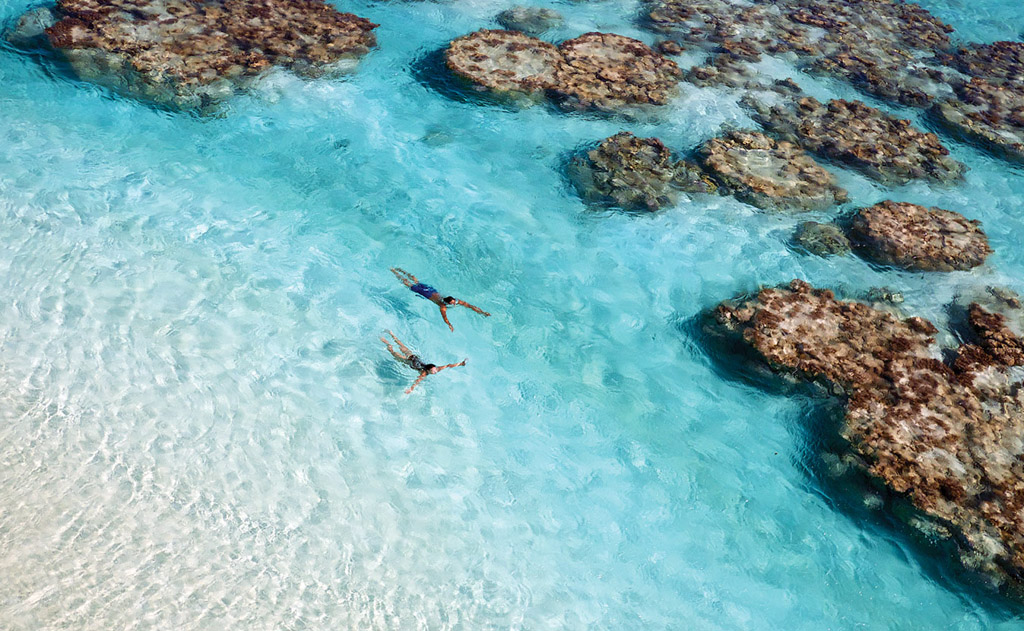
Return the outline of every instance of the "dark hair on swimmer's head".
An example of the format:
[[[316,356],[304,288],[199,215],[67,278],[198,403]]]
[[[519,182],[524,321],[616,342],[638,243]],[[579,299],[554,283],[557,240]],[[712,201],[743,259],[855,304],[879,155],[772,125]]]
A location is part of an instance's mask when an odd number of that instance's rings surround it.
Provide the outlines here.
[[[442,300],[447,304],[452,304],[456,302],[455,298],[451,296],[447,296]]]
[[[424,364],[423,366],[423,370],[428,372],[437,367],[435,364]]]

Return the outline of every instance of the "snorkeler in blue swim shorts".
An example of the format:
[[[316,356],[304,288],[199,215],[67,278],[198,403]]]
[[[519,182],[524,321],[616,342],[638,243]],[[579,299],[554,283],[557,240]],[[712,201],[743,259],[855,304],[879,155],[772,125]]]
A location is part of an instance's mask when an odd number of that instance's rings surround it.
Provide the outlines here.
[[[412,291],[438,305],[443,319],[452,331],[455,330],[449,321],[446,313],[449,306],[457,305],[466,307],[486,317],[492,315],[475,306],[450,296],[443,297],[439,291],[429,285],[420,282],[415,276],[400,268],[391,268],[391,270],[400,281]]]

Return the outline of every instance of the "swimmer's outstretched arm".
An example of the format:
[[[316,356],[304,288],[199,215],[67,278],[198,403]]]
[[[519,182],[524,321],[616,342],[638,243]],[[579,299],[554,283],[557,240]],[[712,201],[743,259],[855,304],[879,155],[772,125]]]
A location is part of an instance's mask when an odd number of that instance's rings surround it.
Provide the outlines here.
[[[439,307],[442,317],[444,321],[453,333],[454,329],[447,316],[447,306],[442,303]]]
[[[420,374],[411,386],[405,390],[405,394],[411,394],[413,391],[426,376],[431,373],[425,372],[421,372]]]
[[[439,372],[445,369],[457,367],[464,366],[468,360],[467,358],[458,363],[450,364],[438,367],[436,372]]]
[[[410,287],[419,282],[415,276],[401,268],[390,268],[393,273],[406,287]]]
[[[455,299],[456,304],[463,306],[472,310],[487,317],[489,317],[491,314],[473,305],[459,299]]]

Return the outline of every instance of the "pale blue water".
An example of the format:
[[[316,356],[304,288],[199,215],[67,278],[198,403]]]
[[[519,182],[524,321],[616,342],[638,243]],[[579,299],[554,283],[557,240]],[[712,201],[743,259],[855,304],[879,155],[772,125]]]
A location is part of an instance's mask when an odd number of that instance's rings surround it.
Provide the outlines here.
[[[784,244],[800,217],[763,213],[727,198],[700,199],[649,217],[595,212],[584,209],[559,171],[570,150],[623,129],[660,137],[675,148],[690,149],[726,122],[749,124],[732,94],[691,88],[657,120],[640,122],[568,116],[540,107],[518,112],[455,101],[423,82],[425,58],[451,38],[485,25],[506,3],[489,0],[451,3],[345,3],[340,6],[380,23],[380,46],[348,80],[304,81],[280,74],[212,120],[169,114],[111,95],[6,49],[0,58],[0,629],[74,629],[1024,629],[1021,608],[994,597],[945,559],[820,474],[816,402],[770,393],[726,376],[702,348],[689,320],[726,297],[796,277],[853,292],[884,284],[904,291],[907,310],[941,321],[944,305],[961,287],[996,282],[1024,292],[1024,173],[969,147],[946,140],[971,171],[955,189],[916,184],[892,192],[848,171],[838,172],[857,206],[890,197],[951,208],[983,221],[997,254],[973,274],[922,275],[875,269],[855,258],[825,260],[797,255]],[[925,3],[969,40],[1014,37],[1024,26],[1015,1]],[[550,4],[568,17],[556,40],[597,28],[654,40],[631,24],[633,3]],[[468,366],[432,377],[411,397],[401,393],[414,375],[390,361],[378,337],[388,327],[431,362],[469,360]],[[455,309],[449,334],[432,305],[403,289],[387,270],[394,264],[495,314],[489,319]],[[848,86],[799,78],[815,95],[853,95]],[[0,20],[7,21],[32,5],[26,0],[5,0]]]

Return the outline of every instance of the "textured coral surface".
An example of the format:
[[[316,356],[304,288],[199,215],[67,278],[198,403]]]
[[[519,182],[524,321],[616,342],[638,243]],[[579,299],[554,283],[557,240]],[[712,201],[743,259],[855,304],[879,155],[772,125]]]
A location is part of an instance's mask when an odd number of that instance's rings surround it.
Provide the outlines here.
[[[846,200],[848,194],[836,184],[835,176],[816,162],[795,144],[784,141],[776,141],[760,133],[735,131],[706,143],[697,151],[706,170],[741,200],[761,208],[810,210],[826,208]]]
[[[693,164],[673,158],[671,151],[658,138],[639,138],[628,132],[622,132],[601,142],[599,146],[574,159],[570,165],[570,175],[582,197],[588,201],[609,202],[626,209],[655,210],[676,202],[676,192],[707,193],[716,191],[717,186]]]
[[[825,157],[862,171],[869,176],[887,183],[905,183],[917,178],[945,182],[958,180],[965,170],[963,165],[949,157],[949,152],[934,133],[920,131],[906,120],[898,119],[858,101],[832,100],[825,105],[810,97],[804,97],[794,102],[770,106],[748,99],[747,104],[754,108],[756,118],[771,131]]]
[[[45,30],[49,45],[63,54],[81,77],[117,88],[138,97],[189,108],[229,96],[232,91],[271,67],[278,66],[304,74],[317,74],[344,59],[360,57],[376,44],[373,23],[351,14],[339,12],[320,0],[58,0],[55,11],[34,12],[36,21],[45,13],[51,22]]]
[[[484,29],[453,40],[446,52],[447,65],[454,73],[480,87],[496,92],[537,94],[546,91],[566,109],[613,111],[632,105],[665,105],[675,93],[681,72],[676,64],[637,40],[619,35],[604,33],[588,33],[564,42],[556,49],[553,45],[520,32]]]
[[[851,222],[850,235],[861,251],[873,260],[914,270],[944,271],[965,270],[981,265],[991,252],[987,238],[976,223],[968,220],[958,213],[937,208],[927,208],[915,204],[886,201],[857,211]]]
[[[931,346],[936,328],[921,318],[902,319],[860,303],[837,300],[831,291],[817,290],[799,280],[784,288],[764,289],[752,298],[718,306],[713,329],[742,340],[773,370],[821,382],[846,393],[847,405],[842,433],[862,469],[907,499],[959,547],[963,563],[987,572],[999,579],[1020,579],[1024,570],[1024,390],[1006,366],[1018,361],[1022,340],[975,304],[971,309],[971,321],[994,356],[972,344],[961,347],[953,369],[934,357]]]

